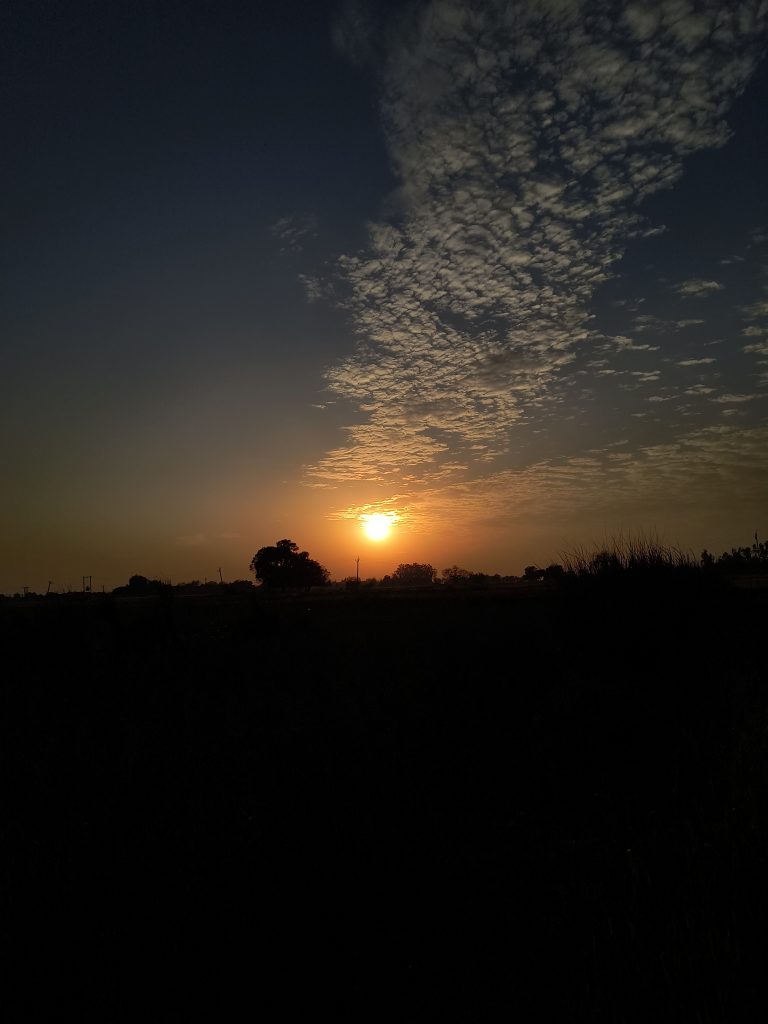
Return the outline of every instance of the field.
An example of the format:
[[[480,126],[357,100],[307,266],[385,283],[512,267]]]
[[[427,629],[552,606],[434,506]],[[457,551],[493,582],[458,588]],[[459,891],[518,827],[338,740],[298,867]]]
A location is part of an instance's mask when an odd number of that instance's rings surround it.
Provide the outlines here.
[[[540,586],[489,589],[131,598],[94,595],[0,605],[6,773],[4,927],[24,978],[16,1020],[35,1019],[34,1004],[45,992],[108,1020],[186,1020],[198,1013],[233,1020],[232,1002],[245,999],[247,1015],[422,1019],[435,1013],[473,1020],[502,1018],[607,1021],[716,1021],[741,1019],[762,995],[760,935],[766,907],[768,760],[765,625],[768,591],[680,585],[648,590],[613,584],[560,591]]]

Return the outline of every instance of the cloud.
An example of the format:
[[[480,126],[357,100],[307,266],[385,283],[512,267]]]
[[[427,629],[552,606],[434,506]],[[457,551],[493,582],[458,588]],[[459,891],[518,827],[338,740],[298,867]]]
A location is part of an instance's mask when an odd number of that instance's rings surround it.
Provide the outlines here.
[[[672,287],[672,290],[684,298],[704,298],[716,292],[724,289],[724,285],[713,280],[708,280],[697,278],[691,278]]]
[[[316,302],[324,298],[329,294],[328,290],[320,279],[313,275],[302,274],[298,274],[298,279],[304,290],[307,301],[311,304]]]
[[[676,320],[671,320],[660,318],[652,314],[644,314],[633,317],[633,329],[638,333],[653,331],[657,335],[670,334],[690,327],[703,325],[705,320],[697,318],[692,318]]]
[[[712,357],[707,357],[703,358],[693,358],[677,361],[678,366],[686,367],[710,364],[715,363],[716,359]]]
[[[632,3],[628,5],[624,13],[624,17],[633,36],[640,41],[646,41],[654,35],[659,28],[660,16],[660,11],[652,5],[648,5]]]
[[[469,528],[488,522],[511,524],[533,520],[568,526],[578,517],[598,514],[604,522],[611,516],[636,522],[649,521],[665,509],[687,510],[693,516],[704,507],[739,505],[747,493],[755,507],[765,507],[768,497],[768,463],[765,458],[768,441],[768,427],[739,429],[722,423],[690,432],[663,443],[650,444],[620,454],[604,451],[577,457],[545,460],[520,470],[513,469],[414,494],[402,492],[373,506],[354,507],[334,513],[332,518],[357,518],[360,510],[398,510],[401,530],[424,534],[455,521]]]
[[[727,393],[712,399],[713,402],[721,404],[738,404],[755,400],[755,399],[761,397],[754,394],[733,394]]]
[[[282,243],[280,252],[301,252],[307,239],[316,236],[318,223],[314,214],[302,215],[296,214],[280,218],[270,226],[270,232]]]
[[[558,410],[562,417],[577,415],[577,356],[596,340],[590,305],[597,289],[614,275],[629,240],[648,230],[637,205],[679,180],[686,156],[727,142],[726,112],[758,61],[767,11],[750,0],[726,6],[705,0],[694,7],[685,0],[628,5],[621,20],[605,0],[532,0],[515,4],[493,0],[476,7],[461,0],[435,0],[411,8],[411,15],[382,35],[387,55],[379,62],[382,117],[392,167],[400,182],[396,216],[370,225],[367,249],[339,259],[337,293],[358,339],[354,352],[327,370],[327,388],[359,410],[358,421],[346,427],[343,442],[306,470],[307,480],[329,486],[350,481],[387,482],[448,480],[512,453],[526,434]],[[723,288],[719,282],[690,278],[674,287],[682,297],[706,296]],[[636,330],[675,330],[692,323],[636,319]],[[641,349],[632,340],[616,348]],[[351,28],[344,38],[360,39]]]
[[[746,318],[752,320],[764,317],[768,317],[768,299],[764,299],[756,302],[750,305],[743,307],[742,310]]]
[[[626,336],[619,335],[608,339],[609,345],[615,346],[616,351],[622,352],[629,351],[658,351],[658,346],[653,346],[646,343],[639,344]]]

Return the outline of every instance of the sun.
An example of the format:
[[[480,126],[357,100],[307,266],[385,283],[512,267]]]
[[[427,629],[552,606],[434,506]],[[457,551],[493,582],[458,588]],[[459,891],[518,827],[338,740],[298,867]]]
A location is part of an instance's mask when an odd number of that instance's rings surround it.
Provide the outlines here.
[[[363,524],[362,528],[364,532],[369,539],[377,542],[385,540],[389,534],[395,518],[393,514],[379,513],[374,513],[362,516]]]

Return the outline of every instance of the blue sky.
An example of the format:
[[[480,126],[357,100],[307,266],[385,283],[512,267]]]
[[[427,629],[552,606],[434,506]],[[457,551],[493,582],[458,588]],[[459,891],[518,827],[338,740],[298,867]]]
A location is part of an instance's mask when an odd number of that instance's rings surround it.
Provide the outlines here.
[[[182,578],[244,575],[255,548],[289,535],[341,577],[360,547],[359,516],[378,510],[400,516],[391,542],[363,550],[364,567],[377,576],[406,559],[510,573],[616,530],[652,530],[693,549],[744,543],[765,525],[768,355],[768,276],[766,3],[739,3],[459,2],[262,5],[187,3],[84,5],[10,4],[3,46],[4,224],[2,328],[3,533],[6,540],[0,591],[77,581],[84,572],[112,587],[133,571]]]

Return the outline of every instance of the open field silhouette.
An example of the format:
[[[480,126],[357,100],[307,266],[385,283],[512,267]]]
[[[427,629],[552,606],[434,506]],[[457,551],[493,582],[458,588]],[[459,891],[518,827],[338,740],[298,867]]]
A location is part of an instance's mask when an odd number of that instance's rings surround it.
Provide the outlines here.
[[[10,602],[0,608],[5,673],[5,758],[11,777],[3,918],[8,940],[41,985],[55,983],[118,1020],[133,999],[160,986],[182,1019],[185,1007],[249,991],[262,1011],[275,1014],[308,1001],[359,1014],[405,1005],[412,1016],[450,1007],[472,1017],[515,1011],[532,1020],[551,1010],[584,1020],[729,1020],[759,998],[759,927],[765,907],[766,803],[768,796],[764,632],[768,591],[705,586],[681,578],[665,588],[576,587],[453,588],[129,596],[87,595],[85,600]],[[169,1019],[158,1002],[152,1019]]]

